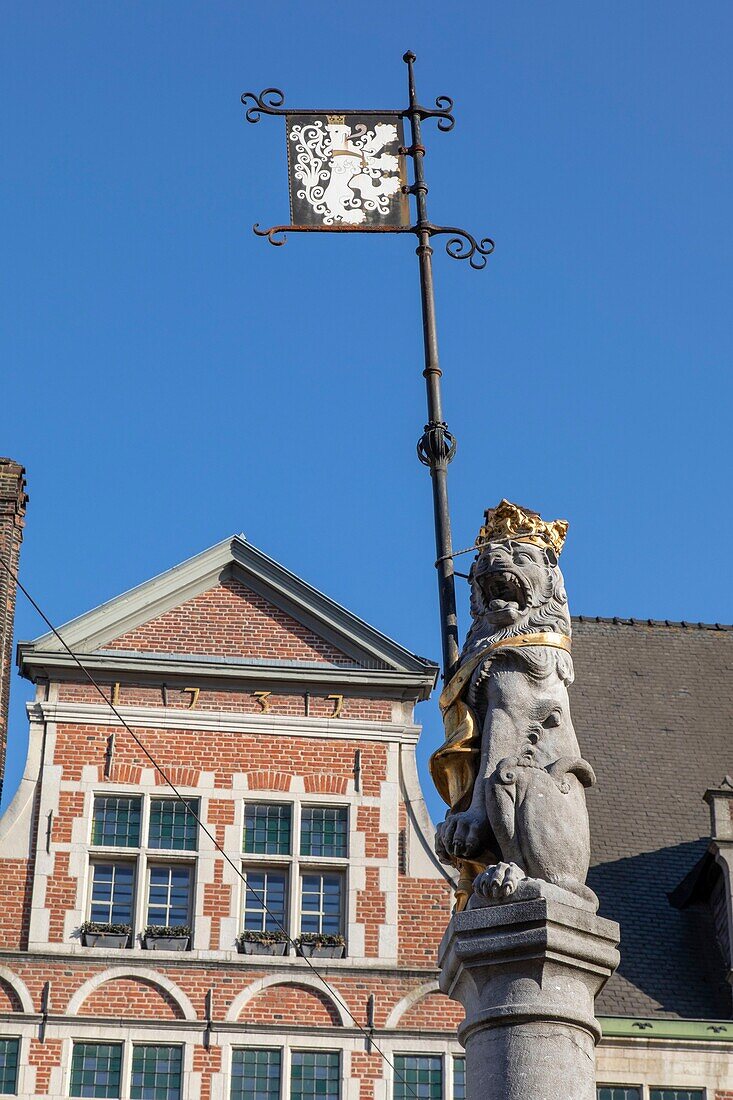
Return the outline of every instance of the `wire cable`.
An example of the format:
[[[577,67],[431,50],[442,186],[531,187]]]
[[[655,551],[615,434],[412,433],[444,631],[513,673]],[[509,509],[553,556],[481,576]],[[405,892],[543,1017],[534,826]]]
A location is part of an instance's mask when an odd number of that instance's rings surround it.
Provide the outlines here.
[[[5,560],[0,557],[0,563],[40,617],[52,632],[95,690],[155,769],[213,844],[216,849],[243,882],[245,887],[285,936],[288,944],[297,950],[298,946],[275,914],[269,910],[263,897],[251,886],[242,870],[224,850],[198,814],[191,808],[190,801],[179,790],[121,714],[114,703],[106,696],[103,689],[77,655],[72,650],[28,590]],[[301,955],[310,969],[337,1003],[345,1010],[356,1028],[362,1034],[408,1091],[418,1100],[418,1095],[375,1040],[372,1032],[359,1023],[348,1006],[307,955]]]

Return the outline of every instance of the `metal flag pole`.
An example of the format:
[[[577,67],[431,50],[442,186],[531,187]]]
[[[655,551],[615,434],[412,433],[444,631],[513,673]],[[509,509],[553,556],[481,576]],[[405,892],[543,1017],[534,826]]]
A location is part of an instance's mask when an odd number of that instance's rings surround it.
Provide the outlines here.
[[[417,99],[414,76],[415,55],[409,51],[402,57],[408,68],[409,107],[400,111],[314,110],[284,108],[284,92],[271,87],[258,94],[246,91],[241,98],[248,122],[257,123],[262,114],[286,116],[292,224],[261,229],[256,223],[253,231],[278,246],[285,243],[287,232],[413,233],[418,239],[417,253],[419,264],[427,404],[427,423],[417,446],[418,459],[431,470],[444,680],[448,682],[457,667],[459,656],[454,567],[447,483],[448,466],[455,454],[456,442],[443,417],[432,262],[432,237],[447,234],[446,251],[452,258],[468,260],[471,268],[482,270],[495,244],[489,237],[478,240],[463,229],[432,224],[428,219],[421,122],[436,117],[439,130],[453,129],[452,100],[444,95],[436,98],[434,109],[422,106]],[[408,186],[404,172],[404,158],[410,156],[414,165],[414,183]],[[404,118],[410,121],[411,146],[399,143]],[[406,195],[415,198],[417,219],[411,225]]]

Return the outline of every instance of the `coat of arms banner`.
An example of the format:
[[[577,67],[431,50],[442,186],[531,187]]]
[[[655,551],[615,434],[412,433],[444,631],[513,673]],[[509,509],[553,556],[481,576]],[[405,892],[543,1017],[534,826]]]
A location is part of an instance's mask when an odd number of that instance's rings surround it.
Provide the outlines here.
[[[410,226],[410,219],[405,162],[402,120],[399,114],[305,114],[286,115],[286,134],[288,157],[291,217],[295,226],[352,226],[364,229]]]

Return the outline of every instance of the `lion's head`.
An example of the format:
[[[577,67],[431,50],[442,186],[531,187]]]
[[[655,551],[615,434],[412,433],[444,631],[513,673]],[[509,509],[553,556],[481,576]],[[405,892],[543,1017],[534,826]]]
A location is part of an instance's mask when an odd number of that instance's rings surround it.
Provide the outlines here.
[[[502,539],[488,543],[472,566],[469,576],[471,587],[471,611],[473,622],[464,647],[465,656],[507,637],[544,631],[552,631],[571,636],[571,624],[564,582],[554,549],[514,539]]]

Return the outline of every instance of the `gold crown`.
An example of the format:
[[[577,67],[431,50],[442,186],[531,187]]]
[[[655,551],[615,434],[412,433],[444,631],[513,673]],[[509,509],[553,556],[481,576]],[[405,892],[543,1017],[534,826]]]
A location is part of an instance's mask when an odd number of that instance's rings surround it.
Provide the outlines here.
[[[330,125],[345,125],[345,115],[327,115],[327,123]]]
[[[510,539],[520,542],[528,542],[543,547],[553,549],[556,555],[560,554],[566,537],[569,525],[566,520],[543,521],[538,513],[502,499],[496,507],[485,511],[485,519],[476,540],[476,547],[480,549],[491,540],[500,539]]]

